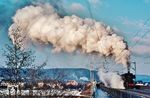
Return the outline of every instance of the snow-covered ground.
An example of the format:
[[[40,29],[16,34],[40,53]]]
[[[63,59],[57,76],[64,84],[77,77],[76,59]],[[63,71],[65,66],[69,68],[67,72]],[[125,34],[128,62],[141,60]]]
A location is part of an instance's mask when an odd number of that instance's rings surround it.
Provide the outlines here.
[[[77,90],[64,90],[53,89],[49,90],[31,90],[33,91],[33,95],[38,96],[42,96],[40,95],[44,96],[42,95],[46,96],[51,95],[52,96],[56,95],[61,96],[63,95],[68,96],[79,96],[81,92]],[[7,89],[1,89],[0,91],[0,95],[9,95],[9,90]],[[21,90],[21,93],[23,95],[29,95],[29,90]],[[11,90],[10,93],[11,95],[15,95],[15,90]],[[18,95],[20,92],[18,91],[17,91]]]
[[[33,95],[39,96],[42,95],[50,94],[51,95],[55,95],[56,94],[60,96],[63,95],[68,96],[72,95],[70,96],[80,96],[80,92],[76,90],[71,90],[73,91],[68,90],[62,91],[63,90],[58,90],[52,89],[54,90],[33,90]],[[108,94],[107,93],[102,91],[103,90],[97,89],[95,94],[95,98],[110,98]],[[3,89],[0,90],[0,95],[8,95],[9,93],[10,92],[6,89],[1,90]],[[28,95],[29,94],[29,90],[22,90],[22,95]],[[11,93],[11,95],[14,95],[15,93],[16,92],[12,90]],[[19,94],[19,91],[18,92]]]

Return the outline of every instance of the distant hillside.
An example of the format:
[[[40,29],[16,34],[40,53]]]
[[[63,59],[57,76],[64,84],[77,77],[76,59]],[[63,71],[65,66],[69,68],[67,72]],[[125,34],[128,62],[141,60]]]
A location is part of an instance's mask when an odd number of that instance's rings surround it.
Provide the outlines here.
[[[64,81],[71,80],[75,80],[79,82],[88,81],[90,80],[90,71],[88,69],[78,68],[55,68],[51,69],[42,69],[42,72],[45,74],[41,77],[44,79],[59,79]],[[99,80],[99,78],[96,71],[92,71],[92,74],[95,80]],[[2,76],[3,72],[9,69],[4,68],[0,68],[0,76]],[[26,71],[28,71],[28,69],[23,69]]]
[[[136,75],[136,80],[138,81],[142,80],[140,81],[146,82],[150,82],[150,76],[148,75]]]
[[[55,68],[51,69],[42,69],[42,72],[45,74],[40,78],[45,79],[57,79],[65,81],[70,80],[75,80],[79,82],[88,81],[90,80],[90,71],[88,69],[80,68]],[[137,81],[143,80],[141,81],[145,82],[150,82],[150,76],[148,75],[137,75],[136,78]],[[99,81],[99,79],[98,75],[96,71],[92,71],[92,74],[95,76],[93,76],[95,80]],[[5,68],[0,68],[0,77],[1,77],[4,71],[9,70]],[[23,69],[26,71],[28,71],[28,69]]]

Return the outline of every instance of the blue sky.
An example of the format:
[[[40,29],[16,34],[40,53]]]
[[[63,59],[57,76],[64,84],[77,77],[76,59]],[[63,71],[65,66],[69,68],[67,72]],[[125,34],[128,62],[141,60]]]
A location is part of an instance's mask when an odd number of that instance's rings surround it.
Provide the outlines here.
[[[12,21],[11,17],[15,14],[16,10],[25,6],[28,5],[39,2],[50,2],[54,5],[57,5],[60,13],[64,13],[64,11],[66,15],[70,15],[74,14],[79,16],[83,18],[89,17],[102,22],[105,24],[109,25],[113,28],[118,32],[118,35],[123,36],[128,43],[129,47],[131,50],[131,60],[137,62],[137,73],[142,74],[146,74],[150,75],[150,40],[149,42],[150,36],[150,18],[149,20],[150,14],[150,0],[89,0],[89,2],[86,0],[58,0],[56,3],[56,0],[1,0],[0,3],[0,54],[1,64],[4,65],[4,58],[2,55],[2,49],[7,42],[8,44],[8,35],[7,31],[12,22]],[[91,57],[87,55],[83,54],[75,53],[70,54],[66,53],[54,54],[50,53],[48,57],[50,60],[48,63],[49,67],[67,67],[71,65],[73,65],[70,67],[80,67],[85,66],[90,63],[89,60]],[[49,48],[42,49],[38,47],[38,49],[35,48],[38,61],[41,61],[40,58],[47,58],[47,53],[47,52],[51,52]],[[92,17],[90,14],[89,9],[91,9]],[[40,63],[42,62],[37,62]]]

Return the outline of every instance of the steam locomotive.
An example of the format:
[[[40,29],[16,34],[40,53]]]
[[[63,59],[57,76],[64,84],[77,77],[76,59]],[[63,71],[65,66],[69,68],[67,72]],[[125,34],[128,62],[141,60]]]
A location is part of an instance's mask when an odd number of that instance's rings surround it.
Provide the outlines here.
[[[136,83],[135,78],[137,77],[132,73],[131,73],[129,69],[128,72],[121,75],[122,80],[124,81],[124,85],[125,89],[135,89],[133,88],[139,89],[140,87],[141,86],[137,86]],[[103,82],[99,83],[97,85],[98,89],[99,88],[105,84],[101,83]]]
[[[124,80],[124,85],[125,89],[134,89],[134,88],[138,89],[139,87],[136,86],[135,78],[136,78],[134,74],[132,72],[131,74],[129,70],[128,72],[121,75],[123,82]],[[97,88],[102,88],[100,87],[105,85],[101,82],[97,84]]]
[[[141,87],[139,84],[138,86],[136,82],[135,79],[136,81],[136,76],[132,73],[130,71],[130,66],[128,66],[127,71],[127,73],[122,74],[121,77],[124,82],[124,85],[125,89],[135,89],[133,88],[138,89],[142,88]],[[97,84],[98,89],[102,84],[102,86],[105,84],[102,83],[101,83]],[[135,67],[135,69],[136,69],[136,68]]]
[[[136,88],[135,77],[136,79],[135,74],[134,76],[132,72],[131,74],[129,70],[127,73],[121,75],[122,78],[124,82],[124,85],[125,89],[131,89]]]
[[[125,89],[132,89],[137,88],[135,80],[136,77],[135,76],[132,72],[131,74],[129,70],[128,72],[121,75],[123,82],[124,80],[124,85]],[[101,82],[97,84],[97,88],[102,88],[100,87],[105,85]]]

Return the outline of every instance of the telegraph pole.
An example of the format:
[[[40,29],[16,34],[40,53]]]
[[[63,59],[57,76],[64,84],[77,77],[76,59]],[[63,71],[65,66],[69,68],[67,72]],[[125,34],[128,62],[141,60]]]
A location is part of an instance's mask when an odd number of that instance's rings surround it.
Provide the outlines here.
[[[134,65],[135,77],[135,82],[136,80],[136,62],[132,62]]]

